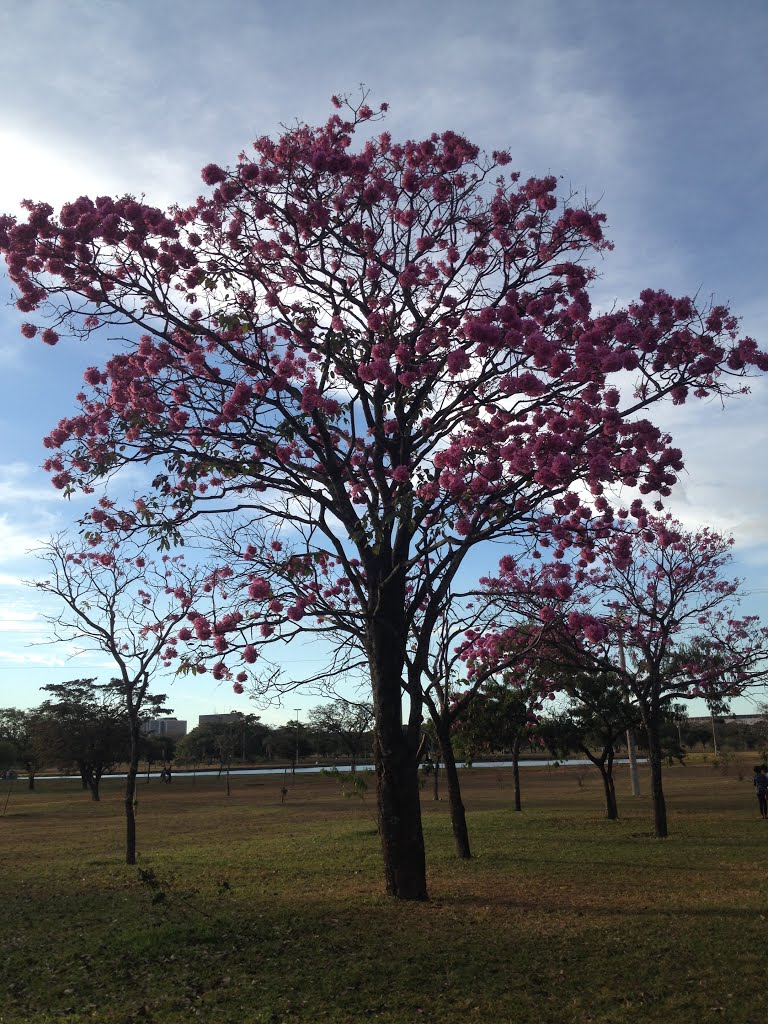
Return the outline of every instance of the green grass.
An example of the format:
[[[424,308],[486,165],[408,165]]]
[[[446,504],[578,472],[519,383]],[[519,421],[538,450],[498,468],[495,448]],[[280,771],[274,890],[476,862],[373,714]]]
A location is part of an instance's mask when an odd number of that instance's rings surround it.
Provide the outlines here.
[[[299,776],[281,805],[281,779],[234,778],[231,798],[223,794],[223,779],[174,780],[171,786],[140,784],[139,870],[123,865],[120,783],[105,781],[102,804],[94,804],[71,783],[44,782],[33,795],[15,784],[0,830],[0,1024],[161,1024],[199,1020],[211,1024],[272,1024],[294,1022],[529,1022],[533,1024],[640,1024],[652,1021],[754,1023],[766,1014],[764,943],[768,916],[767,823],[759,820],[749,779],[702,764],[667,772],[671,838],[653,839],[648,798],[633,799],[619,786],[620,822],[603,819],[600,788],[594,775],[572,769],[523,771],[524,813],[512,813],[509,772],[479,768],[463,776],[475,857],[468,863],[454,859],[445,800],[435,804],[426,788],[423,797],[431,899],[427,904],[403,904],[383,896],[379,848],[369,801],[345,800],[332,778]]]

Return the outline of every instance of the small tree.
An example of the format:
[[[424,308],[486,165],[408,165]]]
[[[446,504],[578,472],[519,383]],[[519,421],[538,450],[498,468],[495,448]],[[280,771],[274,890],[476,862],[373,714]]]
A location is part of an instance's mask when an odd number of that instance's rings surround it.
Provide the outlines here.
[[[35,790],[35,776],[40,766],[39,749],[35,739],[35,716],[34,712],[13,708],[1,708],[0,713],[0,738],[12,746],[14,753],[14,764],[23,767],[27,773],[29,790]]]
[[[362,753],[370,749],[371,729],[373,722],[373,710],[371,704],[352,702],[339,698],[332,702],[311,709],[308,716],[309,723],[312,728],[333,738],[338,749],[349,755],[353,772]]]
[[[40,593],[56,598],[60,610],[46,615],[54,642],[81,642],[110,656],[119,674],[110,685],[128,722],[128,767],[124,800],[126,827],[126,864],[136,863],[136,780],[139,762],[141,722],[157,710],[157,699],[149,693],[153,672],[170,665],[181,626],[205,588],[202,570],[188,568],[181,556],[152,559],[148,546],[112,533],[107,541],[92,536],[93,544],[85,550],[61,536],[52,539],[38,554],[49,576],[31,583]]]
[[[129,748],[129,724],[124,705],[112,688],[97,685],[94,679],[79,679],[59,684],[52,684],[42,688],[44,692],[51,694],[53,699],[46,700],[37,710],[35,718],[35,739],[46,762],[65,768],[75,766],[80,775],[83,786],[95,801],[100,800],[100,780],[116,763],[127,760]]]
[[[561,688],[570,699],[569,707],[539,726],[538,733],[555,757],[575,751],[583,753],[599,772],[603,786],[607,819],[618,820],[618,808],[613,770],[616,749],[626,730],[636,728],[640,720],[637,706],[628,702],[626,690],[620,681],[605,673],[575,675]]]
[[[9,740],[0,737],[0,769],[4,772],[15,766],[17,759],[17,751],[15,745]]]
[[[509,678],[506,683],[492,682],[485,684],[459,721],[457,728],[458,739],[468,761],[472,760],[479,752],[494,753],[509,753],[512,759],[514,787],[514,811],[522,812],[521,786],[519,764],[523,742],[533,734],[546,694],[538,683],[518,677],[515,681]]]

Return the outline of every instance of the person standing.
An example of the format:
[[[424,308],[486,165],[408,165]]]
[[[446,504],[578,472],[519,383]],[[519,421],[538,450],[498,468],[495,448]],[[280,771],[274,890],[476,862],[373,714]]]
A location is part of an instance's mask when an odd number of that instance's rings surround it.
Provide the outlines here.
[[[768,819],[768,766],[764,765],[755,766],[753,778],[753,785],[755,788],[760,812],[762,819]]]

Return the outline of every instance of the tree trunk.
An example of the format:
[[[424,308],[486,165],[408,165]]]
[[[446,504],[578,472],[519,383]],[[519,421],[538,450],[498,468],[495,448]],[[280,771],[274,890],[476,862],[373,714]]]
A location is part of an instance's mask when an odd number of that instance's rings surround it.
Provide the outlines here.
[[[438,733],[440,748],[440,755],[444,763],[448,787],[449,803],[452,827],[457,856],[462,859],[471,859],[471,853],[465,811],[461,794],[459,777],[449,731],[441,729]]]
[[[619,816],[618,811],[613,770],[615,751],[612,745],[607,752],[606,773],[609,788],[610,804],[607,804],[608,816],[610,820],[617,820]]]
[[[402,742],[392,742],[392,737],[383,730],[377,730],[375,754],[375,766],[377,781],[378,823],[384,861],[385,882],[387,894],[402,899],[427,900],[425,853],[420,812],[417,764],[412,754]]]
[[[34,791],[35,787],[35,774],[34,770],[28,770],[28,790]]]
[[[659,730],[658,710],[652,702],[650,705],[641,708],[648,738],[649,752],[649,761],[651,777],[651,787],[654,815],[655,835],[660,838],[666,838],[668,834],[666,806],[662,783],[662,754]]]
[[[404,621],[405,592],[403,583],[394,586],[391,581],[381,585],[368,625],[367,643],[374,709],[374,756],[377,785],[378,824],[383,855],[386,893],[400,899],[427,900],[425,851],[421,820],[418,767],[418,736],[412,737],[412,730],[404,728],[402,720],[402,675],[404,660],[406,631]]]
[[[602,763],[599,767],[603,782],[606,805],[606,815],[609,820],[618,820],[618,813],[615,786],[613,775],[611,769]]]
[[[136,864],[136,784],[139,768],[139,722],[131,724],[129,764],[126,779],[125,795],[124,800],[126,824],[126,864],[131,865]]]
[[[578,748],[593,763],[600,773],[604,788],[604,793],[606,805],[606,815],[609,820],[618,820],[617,804],[613,774],[614,751],[612,746],[603,749],[599,757],[595,756],[587,746],[582,745]]]
[[[522,738],[521,733],[515,736],[512,753],[513,769],[514,799],[514,809],[517,813],[522,811],[521,794],[519,766],[521,742]]]

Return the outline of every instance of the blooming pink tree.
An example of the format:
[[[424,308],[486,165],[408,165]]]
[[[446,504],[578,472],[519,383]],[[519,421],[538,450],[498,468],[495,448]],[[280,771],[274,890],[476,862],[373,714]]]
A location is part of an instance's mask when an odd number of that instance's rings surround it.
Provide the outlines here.
[[[515,569],[515,603],[518,607],[527,601],[530,615],[539,615],[549,623],[545,645],[534,654],[546,665],[556,687],[558,676],[565,689],[573,689],[566,676],[590,675],[623,685],[634,700],[647,733],[656,834],[662,838],[668,834],[665,799],[663,794],[660,726],[665,712],[674,700],[701,697],[710,700],[736,696],[768,675],[768,631],[755,616],[739,614],[740,582],[723,576],[731,560],[732,539],[707,529],[688,531],[672,518],[649,517],[642,527],[635,525],[626,517],[596,541],[594,550],[574,564],[560,560],[551,567],[563,585],[561,607],[552,606],[550,585],[541,585],[541,573],[531,574],[527,596],[519,587],[520,572]],[[510,586],[503,563],[498,577],[486,585],[503,605]],[[706,643],[692,642],[705,635]]]
[[[38,554],[47,574],[31,583],[38,592],[54,597],[58,608],[44,615],[50,627],[52,643],[76,643],[86,650],[103,652],[112,660],[115,670],[110,689],[117,693],[128,722],[129,758],[124,799],[126,827],[126,864],[136,864],[136,779],[138,774],[140,725],[157,707],[157,698],[149,692],[154,673],[172,665],[177,657],[178,632],[191,617],[194,622],[196,602],[206,599],[210,586],[202,569],[188,566],[180,555],[154,558],[150,546],[114,532],[96,544],[81,546],[63,536],[53,537]]]
[[[557,517],[556,544],[565,549],[579,524],[593,514],[577,483],[597,497],[599,514],[610,516],[602,488],[618,481],[667,495],[683,460],[668,438],[639,413],[654,402],[741,391],[744,372],[768,364],[752,339],[738,337],[736,319],[722,306],[700,310],[692,300],[649,289],[625,309],[594,313],[587,290],[595,276],[588,259],[607,250],[601,213],[569,196],[558,199],[555,177],[520,179],[503,151],[487,156],[453,131],[399,144],[375,125],[384,112],[334,99],[338,112],[319,128],[300,125],[275,138],[261,137],[231,170],[210,164],[202,172],[210,191],[188,207],[161,211],[131,197],[78,198],[55,213],[46,203],[27,202],[25,219],[0,218],[0,244],[27,320],[21,332],[54,345],[63,331],[89,336],[127,327],[126,350],[87,371],[78,414],[62,421],[46,439],[55,486],[79,490],[129,464],[158,464],[152,487],[130,511],[137,525],[172,535],[191,520],[241,511],[240,541],[258,548],[266,530],[289,533],[295,561],[282,560],[277,575],[254,573],[250,623],[255,635],[245,660],[257,656],[262,625],[287,638],[323,618],[345,642],[364,651],[374,704],[378,808],[387,892],[406,899],[427,897],[416,760],[422,716],[421,685],[434,626],[446,596],[467,554],[486,540],[518,536],[537,523],[544,506]],[[637,379],[634,393],[623,396],[613,379],[626,383],[628,373]],[[422,620],[411,658],[406,659],[412,622]],[[272,595],[273,583],[292,593],[290,604]],[[40,309],[49,315],[44,327],[31,316]]]

